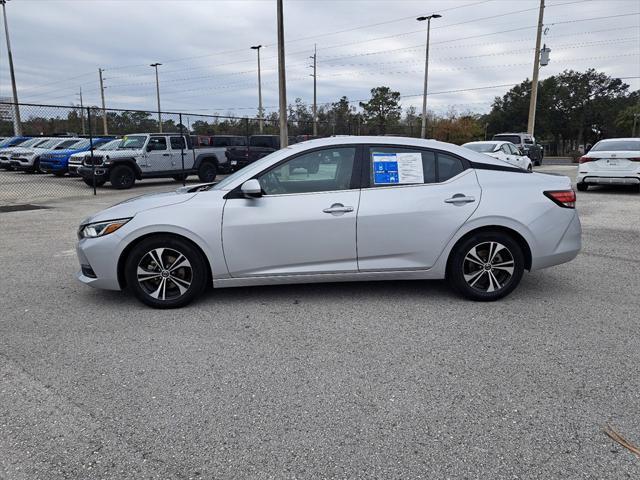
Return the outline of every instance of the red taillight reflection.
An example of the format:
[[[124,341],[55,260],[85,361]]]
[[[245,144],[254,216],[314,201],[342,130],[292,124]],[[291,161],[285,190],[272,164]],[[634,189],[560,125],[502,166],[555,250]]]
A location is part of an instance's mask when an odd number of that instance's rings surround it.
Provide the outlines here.
[[[581,156],[578,160],[580,164],[598,160],[598,158],[589,157],[585,156]]]
[[[544,194],[558,205],[565,208],[575,208],[576,196],[575,191],[572,189],[568,190],[546,191],[545,190]]]

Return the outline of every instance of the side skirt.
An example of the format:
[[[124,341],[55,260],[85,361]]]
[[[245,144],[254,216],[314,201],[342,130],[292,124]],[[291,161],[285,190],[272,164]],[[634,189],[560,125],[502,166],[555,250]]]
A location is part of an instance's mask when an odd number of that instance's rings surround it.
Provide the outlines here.
[[[213,283],[215,288],[221,288],[266,285],[293,284],[339,282],[366,281],[401,280],[410,280],[443,279],[445,273],[432,270],[415,270],[371,272],[312,274],[259,276],[235,278],[214,279]]]

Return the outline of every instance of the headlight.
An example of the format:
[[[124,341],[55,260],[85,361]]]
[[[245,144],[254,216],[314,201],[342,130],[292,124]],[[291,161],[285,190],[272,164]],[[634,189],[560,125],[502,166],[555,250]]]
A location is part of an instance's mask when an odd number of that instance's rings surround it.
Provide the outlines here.
[[[80,227],[79,234],[78,232],[79,238],[94,238],[103,236],[114,232],[127,223],[132,218],[127,218],[123,219],[120,219],[102,222],[91,223]]]

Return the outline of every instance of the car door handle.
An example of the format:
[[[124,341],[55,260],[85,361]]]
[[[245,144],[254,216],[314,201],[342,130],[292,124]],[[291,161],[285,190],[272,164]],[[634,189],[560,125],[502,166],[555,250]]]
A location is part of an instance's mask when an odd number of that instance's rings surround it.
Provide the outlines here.
[[[168,153],[167,153],[161,155],[167,157],[170,156],[172,155]]]
[[[475,202],[475,198],[472,196],[466,196],[462,194],[457,194],[452,197],[447,199],[444,201],[445,203],[456,204],[461,204]]]
[[[342,204],[336,203],[331,206],[331,207],[323,209],[324,214],[325,213],[334,214],[338,214],[352,212],[354,211],[354,208],[350,206],[345,206]]]

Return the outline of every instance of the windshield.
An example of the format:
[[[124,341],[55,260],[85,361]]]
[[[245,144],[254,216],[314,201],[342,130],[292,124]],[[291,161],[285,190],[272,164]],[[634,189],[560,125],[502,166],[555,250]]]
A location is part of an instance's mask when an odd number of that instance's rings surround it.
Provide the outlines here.
[[[117,148],[120,149],[142,149],[146,141],[147,136],[137,135],[133,135],[131,136],[127,136],[123,137],[120,144]]]
[[[640,151],[640,140],[629,140],[621,141],[609,140],[599,141],[596,145],[594,145],[591,151]]]
[[[27,141],[30,140],[26,138],[12,143],[12,138],[7,138],[0,142],[0,148],[10,146],[18,146],[23,144]]]
[[[25,147],[31,147],[37,145],[46,141],[48,141],[48,139],[38,138],[32,138],[14,146]]]
[[[462,146],[476,152],[483,153],[490,153],[494,151],[496,147],[496,143],[469,143]]]
[[[95,148],[98,150],[107,150],[116,149],[121,142],[121,141],[122,140],[118,139],[117,140],[113,140],[105,143]]]
[[[510,142],[516,144],[516,145],[521,143],[521,138],[517,135],[495,135],[492,140],[497,140]]]
[[[50,139],[37,144],[38,145],[34,145],[34,147],[37,146],[37,148],[52,148],[60,141],[57,139]]]
[[[89,147],[90,142],[88,139],[84,139],[79,141],[69,146],[69,149],[80,149],[84,148]]]

